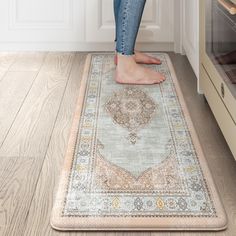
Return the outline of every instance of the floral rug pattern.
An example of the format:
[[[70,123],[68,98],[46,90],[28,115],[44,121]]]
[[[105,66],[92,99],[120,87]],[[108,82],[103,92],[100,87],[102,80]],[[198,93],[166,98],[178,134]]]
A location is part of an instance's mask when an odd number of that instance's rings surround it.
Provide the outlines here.
[[[113,54],[93,54],[86,89],[77,137],[70,176],[67,183],[67,193],[64,200],[62,216],[87,217],[91,216],[98,217],[141,217],[153,217],[176,216],[199,217],[203,216],[216,217],[216,211],[195,150],[191,137],[166,60],[165,54],[156,55],[163,61],[161,65],[151,67],[166,75],[166,81],[160,85],[148,86],[136,86],[115,84],[113,77],[115,67],[112,62]]]

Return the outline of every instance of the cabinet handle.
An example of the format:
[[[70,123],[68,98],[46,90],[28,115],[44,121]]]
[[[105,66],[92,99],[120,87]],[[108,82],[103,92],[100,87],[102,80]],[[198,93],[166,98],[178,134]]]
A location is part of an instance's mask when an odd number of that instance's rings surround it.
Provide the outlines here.
[[[235,15],[236,13],[236,5],[230,1],[228,0],[218,0],[218,1],[231,15]]]
[[[225,96],[225,92],[224,85],[225,84],[221,83],[221,95],[224,99]]]

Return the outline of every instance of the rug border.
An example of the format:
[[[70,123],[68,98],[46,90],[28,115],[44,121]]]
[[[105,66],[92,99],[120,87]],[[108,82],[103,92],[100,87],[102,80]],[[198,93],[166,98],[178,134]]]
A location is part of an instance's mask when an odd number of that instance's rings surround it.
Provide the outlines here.
[[[223,207],[220,197],[213,179],[195,129],[185,102],[171,59],[167,53],[155,52],[165,56],[177,94],[182,109],[197,153],[199,157],[198,159],[213,201],[219,217],[215,218],[205,217],[198,218],[196,217],[169,217],[157,218],[137,217],[139,218],[127,217],[122,218],[114,217],[89,217],[83,218],[61,217],[60,215],[63,205],[63,200],[66,193],[66,184],[69,173],[71,167],[77,132],[80,119],[86,86],[86,82],[91,64],[92,55],[100,55],[113,54],[111,53],[89,53],[86,58],[82,79],[73,119],[63,167],[56,194],[50,220],[50,224],[54,229],[64,231],[73,231],[77,230],[82,231],[108,231],[112,230],[123,231],[196,231],[219,231],[227,228],[227,216]],[[125,227],[125,225],[129,225],[129,227]]]

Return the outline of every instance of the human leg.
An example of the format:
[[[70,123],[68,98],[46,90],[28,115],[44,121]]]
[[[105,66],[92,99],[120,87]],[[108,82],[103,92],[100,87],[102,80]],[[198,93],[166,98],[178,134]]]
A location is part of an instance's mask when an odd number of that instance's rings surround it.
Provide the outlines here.
[[[114,13],[115,23],[115,43],[117,40],[117,33],[119,26],[119,22],[120,24],[121,20],[119,20],[119,14],[122,14],[125,4],[123,0],[113,0]],[[152,64],[161,64],[161,61],[157,58],[147,54],[145,54],[135,50],[135,60],[137,63]],[[136,13],[137,10],[139,13],[139,22],[138,22],[140,25],[141,17],[140,15],[142,15],[145,3],[146,2],[142,0],[141,5],[139,5],[139,10],[133,9]],[[115,55],[114,62],[116,65],[117,63],[117,55]],[[123,3],[121,6],[121,2],[123,1]],[[137,36],[138,35],[134,36],[137,37]],[[139,26],[138,27],[139,29]]]
[[[116,41],[116,47],[118,62],[116,73],[116,80],[118,83],[139,84],[150,84],[159,83],[165,80],[164,76],[157,72],[141,66],[137,64],[135,59],[136,57],[134,49],[137,36],[143,12],[146,1],[144,0],[120,0],[118,9],[118,2],[114,2],[114,8],[115,12],[116,22]]]
[[[118,22],[118,14],[120,6],[121,0],[113,0],[113,6],[115,22],[115,41],[114,39],[115,43],[117,40],[117,36]]]
[[[134,49],[137,36],[142,16],[143,12],[146,2],[146,0],[120,0],[120,2],[119,3],[115,2],[118,6],[117,15],[117,26],[116,33],[117,33],[116,37],[117,41],[116,46],[116,51],[121,54],[124,55],[134,55]]]

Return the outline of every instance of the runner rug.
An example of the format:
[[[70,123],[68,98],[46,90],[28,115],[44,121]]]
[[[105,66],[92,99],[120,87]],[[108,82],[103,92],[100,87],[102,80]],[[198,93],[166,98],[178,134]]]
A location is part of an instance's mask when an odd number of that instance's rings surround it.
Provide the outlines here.
[[[168,54],[160,53],[153,54],[162,60],[162,64],[149,66],[166,75],[166,81],[160,84],[152,85],[125,85],[117,84],[114,80],[115,66],[113,62],[113,54],[95,54],[88,54],[82,81],[64,164],[51,218],[52,227],[59,230],[219,230],[226,229],[227,219],[191,120],[171,62]]]

